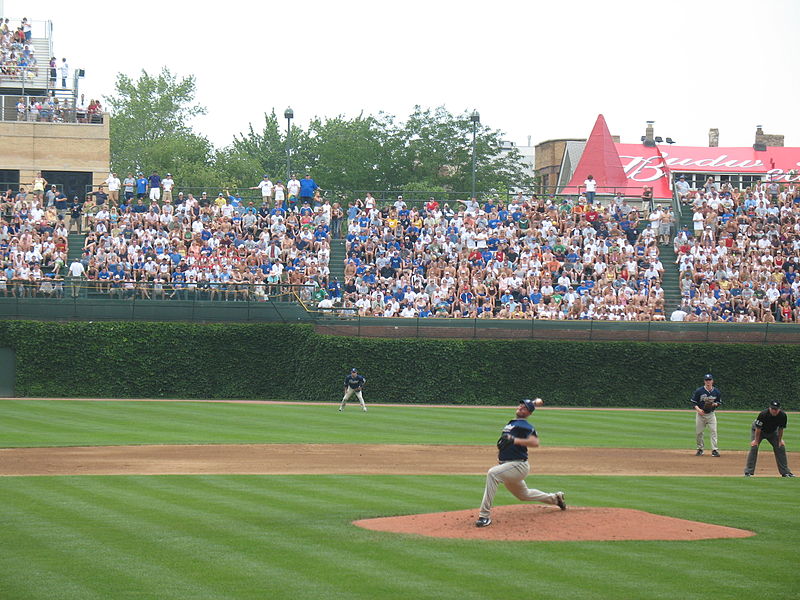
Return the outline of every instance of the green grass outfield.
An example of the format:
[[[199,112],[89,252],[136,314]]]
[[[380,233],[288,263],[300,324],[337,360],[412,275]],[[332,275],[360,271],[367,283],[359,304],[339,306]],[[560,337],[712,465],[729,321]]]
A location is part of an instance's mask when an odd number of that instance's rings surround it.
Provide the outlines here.
[[[92,445],[253,443],[327,443],[424,444],[428,443],[468,445],[493,443],[502,424],[513,416],[516,404],[506,408],[472,407],[370,406],[370,412],[363,414],[357,403],[338,413],[334,404],[290,404],[134,401],[0,400],[0,447],[86,446]],[[531,416],[544,445],[637,448],[694,449],[694,412],[687,404],[687,410],[622,410],[541,408]],[[745,450],[749,441],[750,426],[759,408],[749,412],[719,412],[718,425],[721,449]],[[793,450],[800,449],[800,414],[790,415],[786,436],[787,445]]]
[[[651,599],[797,599],[800,586],[800,496],[797,480],[774,478],[535,476],[530,478],[540,489],[566,489],[570,505],[628,507],[670,516],[754,530],[752,538],[685,542],[496,542],[444,540],[367,531],[349,524],[359,518],[476,508],[483,493],[482,476],[124,476],[0,477],[0,599],[279,598],[422,598]],[[491,444],[513,408],[374,407],[366,415],[355,409],[339,414],[332,405],[291,405],[11,400],[0,402],[0,443],[1,447],[66,445],[180,443],[414,443]],[[563,410],[552,409],[535,413],[533,420],[547,445],[670,448],[693,448],[692,412]],[[719,413],[721,448],[744,450],[752,413]],[[797,449],[798,414],[790,414],[787,446]],[[775,468],[768,448],[762,448],[761,468]],[[498,504],[517,503],[504,489],[498,495]]]

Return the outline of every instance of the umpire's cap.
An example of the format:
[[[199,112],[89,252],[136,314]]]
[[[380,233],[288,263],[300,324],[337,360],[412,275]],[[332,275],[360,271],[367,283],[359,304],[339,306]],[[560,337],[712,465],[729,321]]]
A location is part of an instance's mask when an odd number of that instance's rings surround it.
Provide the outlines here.
[[[531,413],[535,411],[536,407],[533,400],[527,398],[520,401]]]

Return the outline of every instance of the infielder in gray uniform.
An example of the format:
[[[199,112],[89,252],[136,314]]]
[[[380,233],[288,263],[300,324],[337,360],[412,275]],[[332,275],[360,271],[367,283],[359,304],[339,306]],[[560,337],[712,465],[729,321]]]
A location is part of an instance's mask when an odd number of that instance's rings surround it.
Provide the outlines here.
[[[704,385],[696,389],[691,399],[696,414],[695,421],[696,444],[697,448],[696,455],[701,457],[704,453],[704,428],[709,427],[712,449],[712,457],[720,457],[718,444],[716,410],[722,403],[720,390],[714,386],[713,375],[709,373],[704,376]]]
[[[354,394],[355,394],[359,401],[364,412],[368,411],[367,410],[362,393],[362,389],[367,379],[358,373],[356,368],[352,368],[350,374],[345,377],[344,382],[344,395],[339,408],[339,411],[343,411],[348,399]]]

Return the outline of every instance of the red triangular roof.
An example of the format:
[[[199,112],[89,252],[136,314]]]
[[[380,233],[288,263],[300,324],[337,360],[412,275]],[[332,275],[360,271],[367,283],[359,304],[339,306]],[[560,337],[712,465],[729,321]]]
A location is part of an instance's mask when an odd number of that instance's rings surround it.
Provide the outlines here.
[[[599,193],[612,192],[603,188],[627,188],[629,184],[618,153],[602,113],[597,119],[580,159],[567,188],[575,188],[582,185],[590,173],[597,182]]]

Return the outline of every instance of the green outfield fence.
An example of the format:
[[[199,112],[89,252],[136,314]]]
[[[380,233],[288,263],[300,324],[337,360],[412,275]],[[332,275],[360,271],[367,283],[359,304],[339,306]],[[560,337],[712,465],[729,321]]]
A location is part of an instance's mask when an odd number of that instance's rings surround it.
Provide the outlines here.
[[[551,340],[743,343],[774,344],[800,344],[800,328],[797,324],[763,323],[744,324],[711,322],[695,323],[608,321],[558,321],[525,319],[403,318],[367,317],[307,309],[301,299],[311,293],[303,286],[280,285],[265,298],[249,294],[221,296],[211,300],[206,292],[185,292],[172,298],[143,298],[136,294],[126,297],[112,296],[107,292],[99,292],[94,285],[74,287],[68,280],[59,296],[54,297],[33,293],[26,296],[0,296],[0,319],[18,319],[68,321],[270,322],[289,323],[303,322],[313,324],[319,334],[360,337]]]
[[[685,342],[789,344],[800,344],[800,326],[795,324],[735,323],[704,322],[700,323],[653,321],[644,322],[575,320],[565,321],[522,319],[516,320],[500,319],[389,318],[330,315],[319,313],[315,321],[316,331],[321,334],[352,336],[357,337],[414,338],[504,339],[600,341]]]

